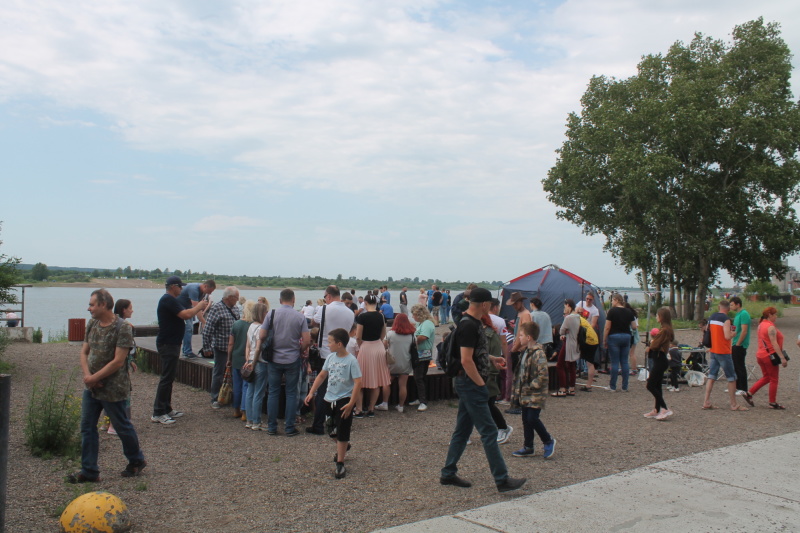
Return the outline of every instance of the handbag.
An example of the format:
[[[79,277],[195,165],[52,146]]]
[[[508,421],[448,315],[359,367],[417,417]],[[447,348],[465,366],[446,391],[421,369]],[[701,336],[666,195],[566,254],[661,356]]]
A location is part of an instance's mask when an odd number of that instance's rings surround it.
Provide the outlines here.
[[[241,376],[244,381],[248,383],[254,383],[256,375],[255,374],[254,367],[249,367],[243,366],[240,371]]]
[[[275,310],[273,309],[270,314],[270,318],[268,326],[267,333],[261,348],[261,360],[268,363],[272,363],[274,358],[274,336],[273,325]]]
[[[409,349],[410,357],[410,361],[412,368],[416,368],[419,364],[419,354],[415,338],[412,334],[412,341]]]
[[[391,353],[387,345],[385,352],[386,361],[387,365],[394,365],[396,361],[394,357]]]
[[[232,385],[232,380],[231,371],[230,367],[226,367],[225,373],[223,378],[223,382],[220,389],[217,400],[219,404],[223,405],[227,405],[231,403],[233,394]]]

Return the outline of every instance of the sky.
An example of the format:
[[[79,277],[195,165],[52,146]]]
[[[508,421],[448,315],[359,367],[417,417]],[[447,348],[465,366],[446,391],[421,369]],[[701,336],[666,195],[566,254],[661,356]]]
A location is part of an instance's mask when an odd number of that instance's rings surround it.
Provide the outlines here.
[[[181,1],[84,1],[79,3],[29,0],[6,0],[0,4],[0,181],[3,191],[1,253],[57,266],[158,268],[254,275],[440,279],[445,281],[506,280],[553,263],[602,286],[633,286],[636,280],[603,251],[604,237],[583,235],[579,227],[558,219],[541,185],[564,139],[567,114],[580,111],[580,100],[593,74],[629,78],[643,55],[665,53],[675,41],[689,42],[697,32],[729,42],[733,27],[759,17],[781,24],[783,38],[796,55],[800,50],[800,1],[688,0],[446,1],[433,0]]]

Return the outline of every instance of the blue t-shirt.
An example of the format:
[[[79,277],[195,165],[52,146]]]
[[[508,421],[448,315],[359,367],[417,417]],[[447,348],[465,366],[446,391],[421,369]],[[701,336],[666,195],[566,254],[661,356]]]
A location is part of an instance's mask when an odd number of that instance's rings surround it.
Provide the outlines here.
[[[198,302],[201,301],[202,294],[200,289],[201,283],[188,283],[182,290],[180,294],[177,298],[183,307],[187,309],[193,307],[191,300]]]
[[[184,320],[179,318],[177,314],[185,309],[176,298],[166,292],[159,301],[157,308],[157,314],[159,327],[159,331],[156,340],[156,345],[180,345],[183,341],[185,326]]]
[[[391,296],[388,290],[381,294],[382,298],[384,299],[386,303],[391,303],[390,300],[391,300]]]
[[[392,319],[394,318],[394,314],[392,306],[387,303],[386,303],[381,306],[381,311],[385,318],[388,319]]]
[[[340,399],[351,396],[354,388],[354,380],[362,376],[360,368],[356,357],[349,353],[343,357],[333,354],[326,358],[323,366],[323,370],[328,372],[328,385],[324,400],[330,402],[334,402]]]

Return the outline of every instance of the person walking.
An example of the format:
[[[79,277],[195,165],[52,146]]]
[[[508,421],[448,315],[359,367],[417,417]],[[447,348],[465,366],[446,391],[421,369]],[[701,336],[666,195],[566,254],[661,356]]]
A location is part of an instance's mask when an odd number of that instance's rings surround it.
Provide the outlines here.
[[[737,404],[735,393],[736,389],[735,385],[736,377],[731,354],[731,341],[733,334],[731,323],[728,313],[730,306],[728,301],[723,299],[718,303],[718,312],[711,315],[707,324],[710,331],[711,341],[709,369],[704,398],[703,409],[715,409],[710,400],[711,393],[715,382],[718,378],[720,369],[724,371],[728,384],[728,389],[730,409],[734,411],[747,411],[748,409]]]
[[[82,345],[80,359],[84,387],[81,406],[81,471],[67,476],[66,481],[70,483],[100,482],[100,471],[98,466],[99,444],[98,423],[101,411],[105,410],[120,439],[128,464],[121,474],[123,478],[137,476],[147,464],[140,447],[137,433],[127,414],[125,407],[126,400],[130,393],[130,379],[125,367],[129,351],[134,345],[131,325],[113,314],[114,301],[110,293],[103,288],[91,292],[88,309],[92,318],[87,325],[85,340]]]
[[[731,311],[736,312],[733,323],[734,333],[731,350],[732,359],[736,376],[736,395],[743,396],[746,402],[753,407],[752,397],[748,391],[748,374],[745,362],[750,339],[750,325],[752,320],[748,311],[743,308],[742,300],[737,295],[729,299]]]
[[[749,391],[750,398],[765,385],[769,385],[769,406],[774,409],[782,410],[786,408],[777,402],[777,395],[780,367],[786,368],[788,363],[783,347],[784,336],[775,325],[777,317],[777,309],[771,306],[764,309],[758,328],[758,350],[756,356],[758,364],[762,371],[762,378],[756,382]]]
[[[669,357],[668,352],[674,339],[674,332],[672,326],[671,313],[668,307],[663,307],[657,310],[657,320],[661,326],[658,334],[653,337],[650,346],[650,355],[653,360],[653,364],[647,380],[647,389],[655,397],[655,405],[653,410],[644,414],[644,418],[653,418],[659,420],[665,420],[674,414],[667,406],[663,397],[663,389],[662,385],[665,372],[669,367]]]
[[[494,364],[503,369],[506,361],[502,358],[490,356],[488,352],[487,340],[483,332],[482,317],[489,312],[492,296],[490,292],[482,287],[471,290],[469,307],[461,318],[455,331],[454,348],[459,352],[461,369],[455,379],[455,389],[459,397],[458,412],[445,463],[440,474],[440,484],[465,488],[472,487],[470,482],[458,476],[458,463],[466,447],[467,442],[474,427],[478,429],[493,478],[499,492],[508,492],[521,488],[526,482],[526,478],[513,478],[508,475],[508,470],[497,441],[498,431],[490,413],[488,403],[489,398],[486,383],[489,365]]]

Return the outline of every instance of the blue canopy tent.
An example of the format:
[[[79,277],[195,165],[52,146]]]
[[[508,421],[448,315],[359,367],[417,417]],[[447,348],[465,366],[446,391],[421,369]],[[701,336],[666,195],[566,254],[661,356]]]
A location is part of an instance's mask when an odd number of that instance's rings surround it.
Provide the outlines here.
[[[596,287],[590,282],[555,265],[548,265],[518,277],[508,282],[502,287],[500,316],[506,320],[516,318],[516,311],[506,303],[513,292],[519,292],[529,300],[523,302],[530,311],[530,299],[537,296],[543,303],[542,310],[548,313],[554,326],[563,323],[563,307],[565,299],[573,299],[577,305],[590,293],[594,295],[595,304],[598,308],[599,312],[598,328],[601,341],[606,315]]]

